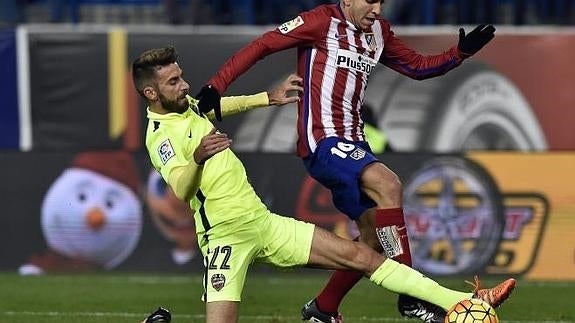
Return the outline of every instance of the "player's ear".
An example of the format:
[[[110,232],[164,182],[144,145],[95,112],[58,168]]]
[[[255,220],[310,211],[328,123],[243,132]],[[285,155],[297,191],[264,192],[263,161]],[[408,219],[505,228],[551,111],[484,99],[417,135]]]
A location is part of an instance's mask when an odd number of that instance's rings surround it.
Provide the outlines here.
[[[150,101],[157,101],[158,99],[158,94],[155,88],[151,86],[145,86],[143,90],[144,96]]]

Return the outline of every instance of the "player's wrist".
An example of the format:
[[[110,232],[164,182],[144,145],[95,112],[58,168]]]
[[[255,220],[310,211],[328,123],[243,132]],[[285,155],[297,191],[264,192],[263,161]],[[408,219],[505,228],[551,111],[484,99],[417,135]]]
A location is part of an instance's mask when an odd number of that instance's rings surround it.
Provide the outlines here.
[[[193,155],[192,162],[195,166],[199,168],[202,167],[207,159],[200,153],[196,150]]]
[[[474,54],[467,53],[461,50],[460,48],[456,47],[456,52],[458,57],[463,60],[471,57]]]
[[[205,87],[207,87],[215,90],[221,96],[223,94],[223,90],[222,92],[221,87],[218,86],[216,82],[210,82],[206,84],[205,83]]]

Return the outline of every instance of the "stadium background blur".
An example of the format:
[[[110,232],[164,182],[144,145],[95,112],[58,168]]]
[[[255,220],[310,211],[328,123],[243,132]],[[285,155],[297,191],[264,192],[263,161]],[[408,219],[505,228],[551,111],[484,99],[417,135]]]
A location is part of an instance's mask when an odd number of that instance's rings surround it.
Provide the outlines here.
[[[89,0],[2,0],[2,23],[6,24],[47,22],[58,23],[68,22],[77,23],[161,23],[184,24],[254,24],[259,25],[282,23],[301,11],[308,10],[320,4],[330,3],[330,0],[306,0],[288,1],[266,0]],[[469,24],[482,23],[509,24],[519,25],[548,24],[569,25],[575,23],[574,2],[569,0],[386,0],[383,16],[395,25]]]
[[[0,205],[0,322],[100,322],[131,322],[159,304],[174,309],[178,321],[202,321],[202,305],[199,300],[202,263],[198,253],[189,208],[178,201],[151,167],[143,147],[144,105],[132,88],[128,65],[141,51],[153,47],[176,45],[193,95],[227,58],[254,37],[325,1],[231,0],[0,0],[0,97],[5,98],[0,108]],[[575,156],[575,63],[575,0],[385,0],[383,15],[401,38],[423,53],[435,53],[456,43],[459,26],[469,28],[478,23],[494,23],[498,29],[495,41],[455,71],[436,79],[421,82],[409,80],[380,66],[372,74],[366,98],[371,124],[384,133],[394,152],[383,151],[379,157],[397,172],[404,184],[405,211],[417,268],[456,288],[465,288],[459,281],[476,273],[495,279],[512,276],[521,280],[515,298],[499,315],[512,322],[575,322],[575,310],[572,301],[575,291]],[[332,206],[329,193],[309,177],[293,153],[295,145],[295,108],[291,106],[255,111],[225,119],[219,126],[234,138],[234,146],[262,200],[276,212],[315,222],[347,238],[355,235],[355,227]],[[325,280],[325,275],[303,269],[304,276],[277,276],[266,267],[259,267],[249,281],[243,322],[298,322],[297,309]],[[228,94],[252,93],[272,87],[296,67],[293,50],[268,57],[236,82]],[[362,283],[342,307],[350,322],[393,321],[397,317],[391,299]],[[115,299],[104,296],[98,286],[115,291]],[[288,302],[282,290],[292,295]]]

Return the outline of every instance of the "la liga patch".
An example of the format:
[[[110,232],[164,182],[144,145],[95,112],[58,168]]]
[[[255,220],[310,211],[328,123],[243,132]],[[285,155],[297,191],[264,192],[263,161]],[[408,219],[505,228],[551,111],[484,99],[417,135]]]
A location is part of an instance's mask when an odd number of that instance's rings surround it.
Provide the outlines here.
[[[296,18],[290,21],[284,23],[278,27],[279,31],[283,34],[285,34],[304,24],[304,19],[300,17],[302,16],[297,16]]]
[[[161,160],[164,165],[173,157],[175,156],[175,153],[169,139],[166,139],[166,140],[162,142],[158,148],[158,153]]]

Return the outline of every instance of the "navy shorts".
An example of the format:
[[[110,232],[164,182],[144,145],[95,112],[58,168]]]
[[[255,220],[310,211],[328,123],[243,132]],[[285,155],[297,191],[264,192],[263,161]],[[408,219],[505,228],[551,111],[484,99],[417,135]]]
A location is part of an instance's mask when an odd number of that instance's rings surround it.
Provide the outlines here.
[[[371,199],[361,190],[360,183],[360,179],[361,173],[366,166],[374,162],[380,162],[373,154],[369,146],[366,142],[354,142],[335,137],[330,137],[321,140],[315,152],[304,159],[304,164],[309,174],[315,179],[331,191],[334,205],[340,211],[353,220],[357,220],[367,209],[377,206]]]

